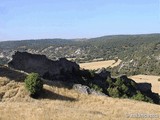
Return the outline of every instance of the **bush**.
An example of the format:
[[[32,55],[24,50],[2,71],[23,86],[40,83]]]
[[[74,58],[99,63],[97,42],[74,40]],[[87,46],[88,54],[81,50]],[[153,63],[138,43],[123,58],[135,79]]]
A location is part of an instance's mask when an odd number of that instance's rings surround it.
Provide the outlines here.
[[[144,95],[139,91],[137,91],[137,94],[132,97],[132,99],[139,100],[139,101],[143,101],[153,103],[153,100],[150,98]]]
[[[25,85],[26,89],[30,92],[30,96],[33,97],[37,97],[42,90],[43,88],[43,83],[39,76],[40,75],[36,73],[32,73],[30,74],[29,74],[25,80]]]
[[[108,78],[106,81],[107,84],[108,82],[109,86],[112,86],[114,82],[113,81],[111,78]]]
[[[115,86],[119,86],[123,85],[124,81],[123,79],[117,78],[115,84]]]
[[[95,77],[95,70],[89,70],[90,74],[90,77],[93,78]]]
[[[108,88],[107,90],[109,94],[109,96],[114,97],[120,97],[121,95],[120,90],[119,92],[118,87],[113,87],[115,88]]]
[[[90,84],[90,87],[96,91],[102,92],[103,91],[102,88],[95,84]]]
[[[160,78],[158,80],[160,83]]]
[[[118,78],[114,80],[110,79],[107,79],[106,81],[109,85],[108,89],[107,90],[107,91],[109,95],[109,96],[114,97],[125,98],[129,98],[136,94],[136,92],[135,83],[131,81],[132,82],[127,81],[129,82],[124,82],[126,81],[120,78]]]
[[[124,94],[128,92],[129,88],[124,84],[123,83],[121,87],[120,85],[121,90]]]

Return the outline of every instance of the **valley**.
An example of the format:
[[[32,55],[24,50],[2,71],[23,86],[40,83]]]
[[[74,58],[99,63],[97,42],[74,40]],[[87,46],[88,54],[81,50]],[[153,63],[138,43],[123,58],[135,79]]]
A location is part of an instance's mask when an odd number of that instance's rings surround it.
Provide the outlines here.
[[[0,115],[1,113],[0,119],[4,120],[39,119],[37,120],[52,119],[61,120],[66,119],[70,120],[71,119],[77,120],[81,119],[86,120],[90,119],[95,120],[99,119],[108,120],[120,119],[118,120],[137,119],[131,115],[137,114],[154,115],[157,120],[160,116],[159,96],[160,94],[160,80],[159,82],[160,74],[160,52],[160,34],[147,34],[145,35],[129,35],[105,36],[96,38],[76,40],[72,39],[67,40],[65,39],[47,39],[33,40],[11,41],[0,42]],[[32,98],[26,90],[24,80],[29,72],[38,72],[41,76],[44,83],[43,87],[43,91],[38,99]],[[73,84],[81,85],[80,90],[73,89]]]
[[[139,74],[156,75],[160,75],[160,71],[158,66],[160,66],[160,57],[159,53],[160,49],[160,34],[142,34],[138,35],[121,35],[105,36],[87,39],[79,39],[81,40],[73,39],[46,39],[28,40],[10,41],[6,41],[0,42],[0,65],[7,64],[7,62],[11,60],[12,56],[16,51],[34,53],[32,54],[37,54],[46,55],[49,59],[54,60],[56,60],[60,58],[66,58],[75,62],[80,63],[78,64],[84,63],[100,61],[116,60],[119,59],[121,60],[121,63],[113,68],[111,69],[112,73],[116,75],[120,74],[135,75]]]
[[[0,120],[160,120],[160,13],[160,0],[0,0]]]

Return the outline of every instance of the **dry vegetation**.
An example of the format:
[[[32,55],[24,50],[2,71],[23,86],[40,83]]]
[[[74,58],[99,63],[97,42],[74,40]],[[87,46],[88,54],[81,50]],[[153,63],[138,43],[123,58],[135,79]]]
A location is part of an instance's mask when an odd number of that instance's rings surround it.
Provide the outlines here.
[[[40,97],[40,99],[36,100],[29,97],[27,92],[24,87],[24,83],[21,81],[11,80],[11,78],[5,77],[0,77],[0,94],[1,98],[0,107],[0,120],[100,120],[112,120],[116,119],[123,120],[128,119],[126,114],[137,114],[135,113],[144,114],[149,114],[160,115],[160,106],[158,105],[148,103],[125,99],[112,98],[108,97],[101,96],[97,96],[81,94],[65,86],[59,82],[43,81],[45,82],[43,94]],[[9,72],[7,76],[13,73],[11,72],[13,71]]]
[[[104,68],[110,67],[114,67],[120,64],[121,60],[119,58],[117,62],[114,60],[101,61],[95,62],[84,63],[80,63],[80,67],[86,69],[92,69],[90,70],[97,69],[105,67]]]
[[[20,120],[24,119],[31,120],[66,120],[80,120],[78,119],[87,120],[96,120],[100,119],[105,120],[109,120],[118,119],[123,120],[127,119],[127,115],[125,114],[141,113],[152,114],[160,114],[160,106],[148,103],[124,99],[115,99],[107,97],[87,95],[83,94],[81,94],[73,90],[68,90],[70,89],[61,87],[63,88],[55,86],[51,86],[45,85],[44,87],[45,89],[44,94],[41,99],[38,100],[32,99],[29,97],[23,86],[23,83],[17,83],[13,81],[11,81],[12,84],[10,90],[8,84],[10,84],[10,82],[7,84],[8,88],[7,92],[6,92],[4,97],[0,103],[0,115],[1,113],[0,119],[9,120]],[[19,92],[14,92],[13,85],[13,84],[17,87],[18,91]],[[6,94],[8,94],[7,98]],[[2,82],[2,77],[1,80]]]
[[[160,76],[146,75],[137,75],[129,77],[138,83],[147,82],[147,83],[151,83],[152,85],[152,91],[158,93],[160,96],[160,82],[158,80],[160,77]]]
[[[19,93],[15,94],[13,91],[15,90],[11,86],[10,90],[8,85],[8,87],[9,91],[5,93],[10,94],[7,99],[3,98],[2,102],[0,102],[0,115],[1,113],[0,119],[9,120],[20,120],[24,119],[31,120],[73,120],[71,119],[78,120],[97,120],[101,119],[103,120],[124,119],[122,120],[128,119],[126,114],[137,114],[135,113],[155,114],[159,115],[160,113],[160,106],[148,103],[135,101],[134,100],[120,99],[115,99],[107,97],[89,95],[81,94],[73,90],[69,90],[68,88],[59,87],[55,86],[51,86],[45,85],[44,87],[45,89],[44,94],[41,99],[37,100],[36,100],[29,98],[24,88],[22,83],[18,83],[11,81],[15,84],[20,85],[16,87],[18,88]]]

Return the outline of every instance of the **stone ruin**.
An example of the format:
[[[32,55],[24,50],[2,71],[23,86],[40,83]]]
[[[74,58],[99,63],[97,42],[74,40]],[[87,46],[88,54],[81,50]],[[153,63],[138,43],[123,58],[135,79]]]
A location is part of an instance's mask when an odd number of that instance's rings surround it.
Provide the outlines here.
[[[74,62],[68,61],[68,60],[64,58],[60,58],[59,60],[55,61],[53,61],[49,59],[44,55],[33,54],[25,52],[17,52],[11,57],[13,58],[8,64],[9,67],[19,70],[29,73],[33,72],[37,73],[43,78],[51,80],[56,80],[73,82],[82,84],[79,78],[80,78],[84,75],[82,74],[89,74],[89,71],[85,70],[80,70],[80,69],[79,65]],[[92,80],[93,83],[105,88],[109,87],[105,84],[107,82],[105,82],[107,78],[111,78],[111,76],[110,72],[109,72],[102,68],[102,69],[99,70],[94,73],[96,73],[94,78]],[[151,92],[151,84],[147,83],[136,83],[137,90],[139,90],[142,92]],[[125,75],[121,75],[120,78],[125,80],[127,82],[131,80]],[[132,81],[134,82],[133,79]]]
[[[53,61],[49,59],[44,55],[33,54],[25,52],[17,52],[11,57],[13,58],[8,64],[9,67],[29,73],[33,72],[37,73],[42,77],[46,79],[55,80],[73,80],[75,78],[76,80],[76,75],[74,74],[78,73],[80,69],[79,65],[74,62],[68,61],[68,60],[64,58],[60,58],[59,60],[55,61]]]

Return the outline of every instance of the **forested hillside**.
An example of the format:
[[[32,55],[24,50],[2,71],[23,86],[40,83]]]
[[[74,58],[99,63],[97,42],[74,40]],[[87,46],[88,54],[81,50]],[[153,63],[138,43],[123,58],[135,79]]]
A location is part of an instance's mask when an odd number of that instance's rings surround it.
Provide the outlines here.
[[[143,35],[121,35],[105,36],[96,38],[86,39],[48,39],[30,40],[16,41],[12,41],[0,42],[0,64],[4,64],[9,60],[10,60],[12,55],[16,51],[26,51],[32,53],[44,54],[49,58],[54,60],[63,57],[65,57],[71,60],[78,62],[78,63],[96,60],[108,60],[113,59],[117,60],[118,58],[122,60],[121,64],[113,69],[107,68],[108,69],[113,72],[114,75],[121,74],[126,74],[130,75],[144,73],[142,74],[147,74],[160,75],[160,67],[159,69],[160,63],[160,34],[145,34]]]

